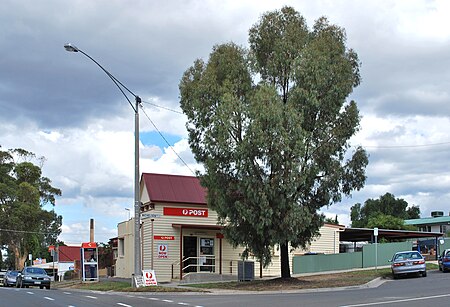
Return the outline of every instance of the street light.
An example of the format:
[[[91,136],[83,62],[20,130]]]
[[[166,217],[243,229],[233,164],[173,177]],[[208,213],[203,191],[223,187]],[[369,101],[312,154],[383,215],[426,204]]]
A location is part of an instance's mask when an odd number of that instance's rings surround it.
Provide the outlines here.
[[[128,219],[126,220],[130,220],[130,208],[125,208],[125,210],[129,213],[127,215]]]
[[[65,50],[69,52],[79,52],[88,58],[98,66],[110,78],[127,100],[134,111],[135,115],[135,165],[134,188],[134,208],[135,212],[134,235],[134,251],[135,255],[134,260],[134,275],[141,275],[141,260],[140,237],[140,201],[139,164],[139,107],[141,103],[140,97],[136,95],[101,65],[96,60],[80,49],[69,43],[64,45]],[[135,104],[134,106],[124,91],[125,90],[135,98]],[[134,280],[132,280],[132,284],[136,287]]]

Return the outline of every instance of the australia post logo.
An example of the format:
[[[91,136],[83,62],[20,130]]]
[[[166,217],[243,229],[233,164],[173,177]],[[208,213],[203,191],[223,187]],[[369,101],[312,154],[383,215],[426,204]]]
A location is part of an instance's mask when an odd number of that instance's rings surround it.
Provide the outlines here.
[[[208,217],[208,209],[190,208],[178,208],[164,207],[163,210],[163,214],[166,215],[176,216],[197,217],[204,218]]]

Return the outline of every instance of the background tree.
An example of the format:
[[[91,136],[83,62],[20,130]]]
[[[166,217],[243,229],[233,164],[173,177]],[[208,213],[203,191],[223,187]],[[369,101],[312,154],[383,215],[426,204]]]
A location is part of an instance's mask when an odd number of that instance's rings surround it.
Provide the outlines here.
[[[57,238],[61,231],[62,217],[57,215],[54,211],[47,211],[42,208],[47,204],[55,205],[55,196],[61,195],[61,191],[51,186],[51,180],[42,176],[41,168],[44,158],[37,159],[33,153],[20,149],[0,151],[0,216],[1,224],[0,239],[1,245],[11,251],[15,259],[15,268],[22,269],[29,253],[36,255],[43,249],[48,247],[51,243],[55,243]],[[32,160],[37,161],[40,165],[32,164]]]
[[[339,225],[338,216],[336,215],[334,219],[332,218],[326,218],[325,217],[324,222],[330,224]]]
[[[359,228],[373,228],[375,227],[387,229],[412,229],[403,224],[405,219],[413,219],[420,218],[420,208],[414,205],[409,207],[407,202],[403,199],[397,198],[392,194],[386,193],[378,199],[367,199],[362,206],[359,202],[351,207],[351,215],[352,227]]]
[[[342,194],[350,195],[353,190],[363,187],[365,180],[365,168],[368,162],[366,152],[359,147],[350,152],[349,140],[359,128],[359,115],[355,101],[347,102],[346,98],[360,82],[359,63],[356,53],[346,48],[344,30],[328,23],[325,18],[318,19],[310,33],[303,17],[291,7],[265,13],[249,32],[250,50],[231,43],[215,46],[207,63],[199,59],[184,74],[180,83],[181,107],[188,118],[189,143],[197,161],[204,165],[206,171],[200,176],[202,185],[208,188],[208,205],[217,212],[226,237],[235,246],[245,246],[244,256],[251,251],[265,266],[270,263],[273,249],[280,247],[282,277],[290,277],[289,258],[289,247],[306,247],[317,234],[324,218],[317,209],[341,200]]]

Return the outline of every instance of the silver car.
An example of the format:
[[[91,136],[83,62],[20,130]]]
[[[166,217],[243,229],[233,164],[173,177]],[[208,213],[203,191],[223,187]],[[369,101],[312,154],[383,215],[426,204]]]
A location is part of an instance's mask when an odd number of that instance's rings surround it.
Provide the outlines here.
[[[14,286],[16,285],[16,279],[19,272],[20,271],[14,270],[8,270],[4,276],[4,279],[3,284],[5,287]]]
[[[391,268],[394,279],[395,279],[400,275],[418,273],[424,277],[427,276],[425,259],[419,252],[415,251],[404,251],[402,252],[398,252],[393,255],[392,260],[390,260],[391,264]]]

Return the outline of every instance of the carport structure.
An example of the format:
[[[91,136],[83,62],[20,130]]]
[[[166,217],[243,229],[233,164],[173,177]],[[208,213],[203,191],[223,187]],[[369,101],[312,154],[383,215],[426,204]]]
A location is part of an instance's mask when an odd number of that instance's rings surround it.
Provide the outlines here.
[[[378,242],[380,239],[393,240],[411,239],[426,238],[434,238],[436,239],[443,236],[443,233],[437,232],[426,232],[403,230],[398,230],[378,229]],[[374,229],[368,228],[345,228],[345,230],[340,233],[340,241],[357,242],[366,241],[370,242],[374,242]]]
[[[378,243],[381,239],[385,239],[389,241],[394,240],[416,239],[423,238],[434,238],[435,246],[439,246],[438,242],[438,238],[442,237],[445,234],[438,232],[427,232],[404,230],[400,230],[378,229],[378,235],[377,237]],[[368,228],[345,228],[345,230],[340,233],[340,241],[355,242],[368,242],[375,243],[374,229]],[[436,252],[436,260],[438,254]]]

